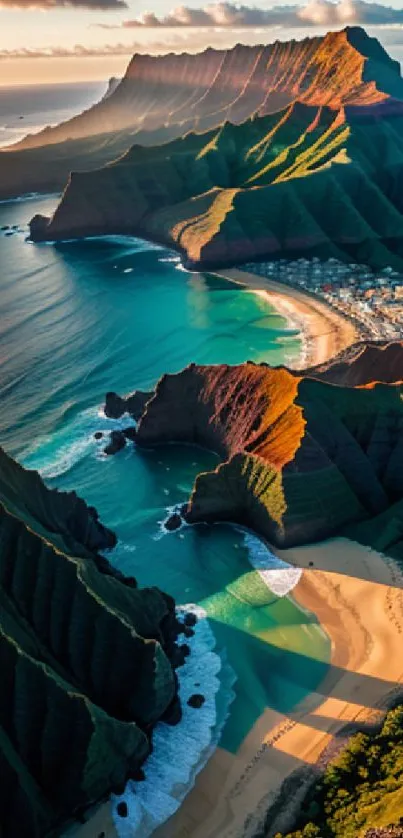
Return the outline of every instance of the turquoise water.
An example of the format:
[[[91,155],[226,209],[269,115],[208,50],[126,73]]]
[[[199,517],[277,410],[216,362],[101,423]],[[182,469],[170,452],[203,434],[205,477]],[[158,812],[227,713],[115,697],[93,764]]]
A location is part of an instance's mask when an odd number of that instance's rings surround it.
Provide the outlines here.
[[[0,329],[0,439],[5,448],[26,465],[40,469],[49,486],[74,489],[97,508],[103,521],[117,532],[119,545],[109,558],[125,572],[136,575],[141,584],[157,584],[175,597],[178,603],[195,602],[206,608],[220,647],[225,647],[237,676],[236,697],[221,745],[234,751],[266,706],[287,712],[322,679],[329,657],[329,643],[312,616],[301,611],[289,597],[275,597],[251,565],[254,545],[230,525],[193,527],[163,536],[160,525],[169,506],[187,500],[196,474],[216,464],[214,455],[195,448],[174,445],[142,452],[131,445],[114,458],[104,458],[93,433],[114,426],[100,412],[105,393],[111,389],[124,393],[136,388],[151,389],[164,371],[177,371],[192,360],[201,363],[239,363],[247,359],[278,364],[299,356],[299,338],[262,298],[216,277],[185,273],[171,253],[137,240],[91,240],[39,246],[26,241],[26,223],[35,212],[51,213],[56,201],[50,198],[0,204],[0,225],[20,225],[12,235],[0,234],[0,302],[2,315]]]

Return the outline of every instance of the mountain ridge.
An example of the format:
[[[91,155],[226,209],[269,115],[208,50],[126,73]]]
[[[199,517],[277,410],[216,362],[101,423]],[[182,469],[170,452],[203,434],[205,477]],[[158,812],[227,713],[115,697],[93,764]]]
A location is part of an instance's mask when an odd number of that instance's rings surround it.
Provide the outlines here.
[[[136,145],[116,161],[97,171],[72,173],[61,202],[52,219],[34,218],[30,226],[33,240],[66,238],[113,233],[140,236],[177,250],[191,269],[215,268],[266,257],[317,257],[369,263],[374,269],[390,265],[400,269],[403,255],[403,203],[399,186],[403,173],[403,101],[385,99],[370,106],[333,107],[294,102],[275,114],[251,118],[239,125],[228,122],[203,134],[193,132],[163,145],[148,147]]]
[[[357,100],[358,91],[361,103],[385,100],[385,96],[403,98],[399,67],[376,42],[358,28],[351,27],[340,32],[330,33],[324,38],[315,38],[250,47],[239,45],[230,50],[207,50],[196,55],[134,56],[125,77],[111,94],[80,115],[59,126],[47,129],[0,153],[0,198],[6,198],[30,191],[56,191],[62,189],[71,171],[93,169],[119,158],[134,142],[144,145],[162,144],[194,130],[202,133],[229,120],[239,125],[251,116],[278,111],[297,99],[326,105],[336,95],[335,107]],[[374,87],[374,78],[379,77],[379,92]],[[357,42],[357,49],[348,41]]]

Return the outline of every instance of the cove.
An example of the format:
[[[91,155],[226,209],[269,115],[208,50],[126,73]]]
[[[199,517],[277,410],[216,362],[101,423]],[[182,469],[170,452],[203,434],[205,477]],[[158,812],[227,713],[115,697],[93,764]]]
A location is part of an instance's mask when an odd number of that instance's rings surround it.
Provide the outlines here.
[[[234,752],[266,706],[288,713],[302,697],[316,688],[326,670],[330,653],[329,642],[314,617],[298,608],[290,596],[276,597],[252,568],[252,552],[262,547],[231,526],[199,526],[164,535],[160,527],[169,506],[186,501],[197,473],[215,466],[216,456],[199,449],[172,445],[145,451],[129,446],[115,458],[105,458],[93,433],[117,426],[102,415],[101,407],[107,390],[125,393],[136,388],[151,389],[163,372],[179,370],[188,363],[239,363],[248,359],[278,364],[298,358],[300,339],[264,299],[215,276],[184,273],[172,253],[139,240],[107,239],[39,245],[26,241],[28,219],[35,213],[51,214],[57,199],[36,199],[0,205],[0,226],[18,227],[9,235],[1,233],[1,292],[0,365],[1,378],[0,435],[3,447],[27,466],[39,469],[49,485],[65,489],[73,488],[98,509],[101,519],[118,533],[119,545],[110,557],[124,572],[138,577],[141,585],[157,585],[175,597],[178,603],[194,602],[206,610],[219,646],[224,649],[237,676],[236,697],[220,745]]]

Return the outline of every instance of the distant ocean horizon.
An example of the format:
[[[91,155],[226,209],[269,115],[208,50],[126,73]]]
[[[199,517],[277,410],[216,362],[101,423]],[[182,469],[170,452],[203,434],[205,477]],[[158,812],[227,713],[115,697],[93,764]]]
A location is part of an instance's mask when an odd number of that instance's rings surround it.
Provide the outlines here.
[[[0,147],[17,142],[30,133],[36,133],[49,125],[55,125],[68,119],[89,107],[101,98],[107,89],[108,81],[97,81],[55,84],[0,87]]]

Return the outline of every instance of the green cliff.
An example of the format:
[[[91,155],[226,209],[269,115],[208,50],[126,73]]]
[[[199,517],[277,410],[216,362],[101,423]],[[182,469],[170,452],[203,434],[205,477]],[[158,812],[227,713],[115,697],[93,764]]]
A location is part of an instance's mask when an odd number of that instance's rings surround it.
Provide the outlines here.
[[[62,824],[114,790],[121,790],[150,752],[152,727],[176,702],[176,676],[172,664],[177,627],[173,600],[155,588],[138,589],[134,579],[124,579],[95,550],[110,543],[112,534],[100,525],[94,512],[74,495],[47,490],[37,474],[26,471],[0,451],[0,667],[5,686],[0,696],[1,838],[40,838],[59,835]]]
[[[290,86],[298,69],[307,80],[274,110],[262,108],[245,115],[244,121],[237,122],[228,113],[220,124],[203,133],[200,127],[165,144],[133,145],[130,150],[102,169],[72,173],[60,204],[52,219],[33,218],[30,233],[35,240],[118,233],[142,236],[180,251],[186,264],[194,268],[234,264],[264,257],[331,257],[368,263],[375,267],[403,264],[403,206],[401,186],[403,169],[403,81],[396,66],[377,43],[359,29],[348,29],[319,40],[307,66],[294,43],[283,69]],[[268,72],[268,91],[277,90],[277,80]]]

